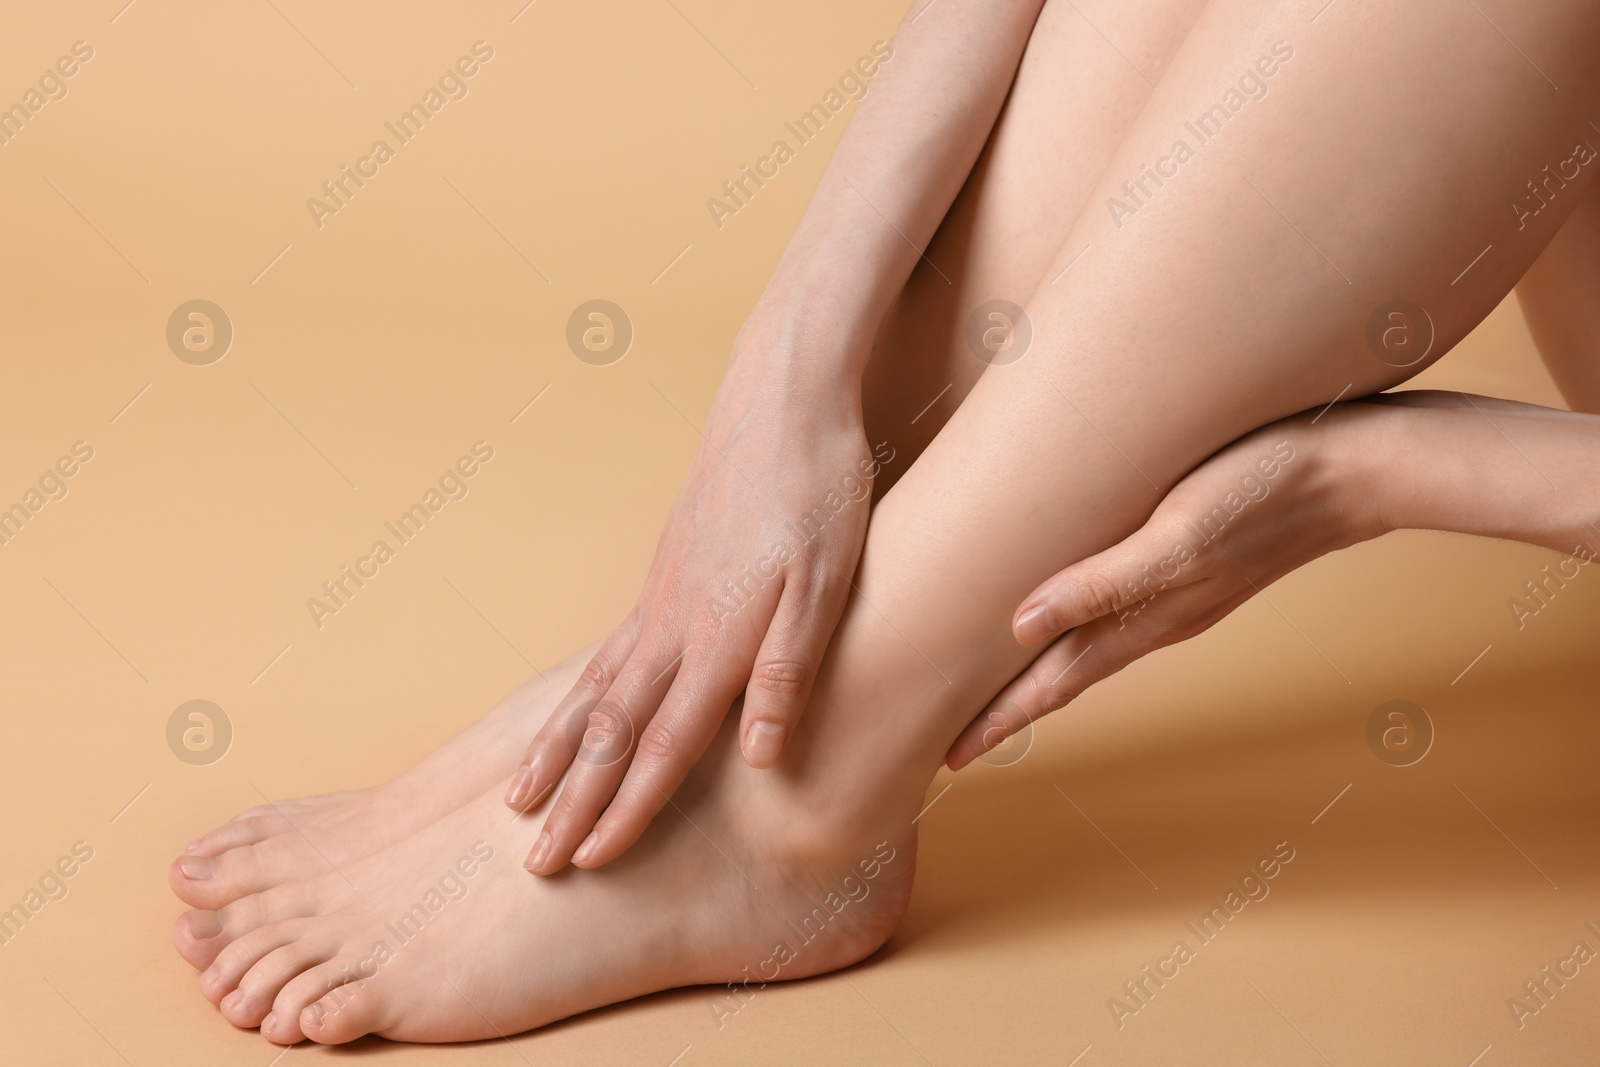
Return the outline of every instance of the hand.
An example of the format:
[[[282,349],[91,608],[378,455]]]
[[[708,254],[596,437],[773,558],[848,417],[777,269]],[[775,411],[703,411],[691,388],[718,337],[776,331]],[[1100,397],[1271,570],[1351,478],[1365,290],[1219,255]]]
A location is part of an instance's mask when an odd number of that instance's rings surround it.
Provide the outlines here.
[[[1353,458],[1396,413],[1374,404],[1348,403],[1319,416],[1299,415],[1255,431],[1206,460],[1173,488],[1142,528],[1120,543],[1064,569],[1033,591],[1015,613],[1014,634],[1024,646],[1058,638],[975,718],[949,750],[946,764],[958,770],[1047,712],[1061,708],[1089,687],[1152,651],[1200,634],[1281,576],[1326,553],[1378,535],[1384,528],[1358,485]]]
[[[571,770],[526,867],[548,875],[570,862],[589,869],[611,861],[635,841],[703,754],[740,692],[745,691],[739,745],[750,766],[769,769],[777,762],[805,708],[818,666],[845,604],[865,537],[874,476],[894,456],[887,444],[870,451],[863,428],[858,382],[808,384],[779,369],[801,365],[799,360],[772,359],[771,349],[741,335],[735,359],[712,410],[687,481],[670,514],[640,598],[626,620],[608,637],[531,745],[505,799],[517,811],[540,802],[565,771]]]

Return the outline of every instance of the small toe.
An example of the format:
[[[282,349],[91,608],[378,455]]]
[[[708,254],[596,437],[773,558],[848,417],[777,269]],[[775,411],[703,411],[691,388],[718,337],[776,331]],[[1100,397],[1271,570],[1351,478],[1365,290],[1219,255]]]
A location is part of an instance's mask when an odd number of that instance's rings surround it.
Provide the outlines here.
[[[376,990],[359,981],[354,981],[333,990],[301,1011],[300,1028],[305,1037],[320,1044],[342,1044],[383,1029],[387,1026],[384,1001],[376,994]]]
[[[349,961],[337,957],[300,973],[287,982],[278,993],[268,1018],[261,1023],[261,1035],[278,1044],[294,1044],[308,1037],[299,1024],[302,1016],[310,1004],[330,1000],[336,1004],[343,1000],[344,1006],[337,1014],[352,1010],[357,1003],[363,1000],[360,989],[346,986],[358,979]]]

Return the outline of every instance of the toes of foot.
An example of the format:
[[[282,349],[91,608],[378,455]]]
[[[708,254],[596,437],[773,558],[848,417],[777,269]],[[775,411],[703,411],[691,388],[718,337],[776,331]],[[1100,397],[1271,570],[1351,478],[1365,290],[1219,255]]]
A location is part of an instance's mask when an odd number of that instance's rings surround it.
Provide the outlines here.
[[[372,1032],[377,1028],[373,1013],[377,1007],[372,998],[358,999],[349,994],[350,985],[331,992],[302,1011],[299,1019],[300,1031],[310,1040],[324,1044],[338,1044],[347,1042]]]
[[[180,856],[169,866],[169,883],[174,893],[191,907],[202,910],[218,910],[249,893],[265,888],[262,866],[254,845],[229,850],[217,856],[189,855]]]
[[[176,949],[181,957],[197,969],[208,968],[226,943],[221,937],[223,926],[217,913],[209,911],[190,911],[180,916],[174,925],[173,938]]]
[[[256,843],[268,837],[291,830],[290,824],[280,815],[275,812],[265,814],[242,816],[210,831],[186,847],[185,854],[206,857],[214,857],[230,849]]]

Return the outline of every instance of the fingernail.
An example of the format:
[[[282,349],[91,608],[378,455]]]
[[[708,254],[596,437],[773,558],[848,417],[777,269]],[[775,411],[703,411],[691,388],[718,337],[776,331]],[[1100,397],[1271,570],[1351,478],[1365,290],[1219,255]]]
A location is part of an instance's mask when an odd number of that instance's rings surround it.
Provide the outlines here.
[[[597,850],[599,839],[597,833],[591,832],[573,856],[574,865],[580,865],[587,861],[592,854]]]
[[[207,911],[194,911],[189,913],[188,924],[191,935],[197,939],[205,939],[217,936],[221,932],[222,926],[216,913]]]
[[[185,856],[179,859],[180,870],[187,879],[194,880],[205,880],[210,878],[212,874],[212,865],[209,858]]]
[[[541,867],[552,847],[553,841],[548,832],[541,832],[532,853],[525,864],[525,870],[536,871]]]
[[[260,1026],[260,1030],[264,1032],[275,1027],[276,1020],[275,1013],[269,1013],[263,1020]]]
[[[1059,623],[1049,605],[1045,604],[1030,609],[1018,618],[1014,626],[1014,632],[1017,639],[1022,645],[1030,645],[1045,639],[1060,631]]]
[[[785,727],[776,723],[764,721],[757,721],[748,730],[745,740],[745,756],[748,763],[757,768],[766,768],[776,763],[781,753],[786,733]]]
[[[506,795],[505,802],[508,806],[520,810],[526,803],[532,791],[534,783],[534,773],[532,767],[524,766],[517,773],[513,779]]]

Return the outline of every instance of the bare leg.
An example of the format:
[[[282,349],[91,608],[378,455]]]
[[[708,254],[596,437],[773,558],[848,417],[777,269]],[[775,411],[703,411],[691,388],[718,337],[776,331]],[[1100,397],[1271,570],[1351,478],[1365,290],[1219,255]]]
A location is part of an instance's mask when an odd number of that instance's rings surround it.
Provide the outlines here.
[[[526,850],[544,814],[508,821],[494,791],[350,872],[348,888],[330,879],[305,890],[306,917],[264,926],[228,948],[206,979],[214,996],[236,981],[243,994],[225,1011],[244,1026],[273,1011],[264,1029],[277,1040],[345,1040],[370,1030],[413,1040],[495,1035],[667,984],[800,976],[859,958],[889,934],[905,902],[920,795],[965,720],[1028,659],[1009,634],[1010,609],[1041,577],[1128,532],[1190,465],[1244,430],[1351,390],[1369,391],[1405,377],[1366,348],[1366,326],[1377,306],[1402,295],[1429,309],[1442,351],[1508,292],[1568,211],[1559,195],[1519,232],[1505,196],[1545,165],[1569,158],[1594,90],[1578,81],[1600,41],[1600,14],[1571,1],[1495,16],[1562,89],[1558,94],[1469,7],[1389,5],[1374,19],[1323,17],[1314,27],[1256,0],[1214,0],[1180,52],[1095,193],[1099,205],[1153,160],[1279,39],[1303,38],[1275,68],[1267,97],[1246,103],[1118,227],[1096,205],[1079,218],[1028,306],[1036,341],[1022,362],[991,370],[875,514],[856,597],[838,631],[802,730],[777,771],[751,771],[726,729],[662,820],[613,868],[539,881],[509,864],[495,868],[407,949],[373,964],[375,936],[480,834],[496,855]],[[1422,39],[1450,45],[1414,55],[1406,43]],[[1462,191],[1432,198],[1422,195],[1449,180]],[[869,859],[885,855],[859,899]],[[1569,183],[1574,200],[1589,179],[1586,171]],[[1086,244],[1091,251],[1052,285]],[[1492,250],[1457,279],[1485,244]]]
[[[983,153],[881,335],[864,388],[864,409],[872,441],[890,440],[897,454],[874,486],[879,497],[921,452],[986,367],[963,340],[963,323],[977,305],[996,296],[1024,303],[1093,191],[1115,150],[1204,6],[1204,0],[1083,0],[1075,6],[1057,0],[1044,7],[1007,104]],[[246,894],[262,894],[285,882],[320,875],[402,840],[504,778],[545,716],[594,653],[591,646],[530,680],[479,721],[394,780],[370,789],[254,808],[199,838],[169,870],[169,881],[182,900],[206,911],[181,920],[174,935],[185,958],[203,968],[246,924],[259,921],[259,907],[226,908]]]

